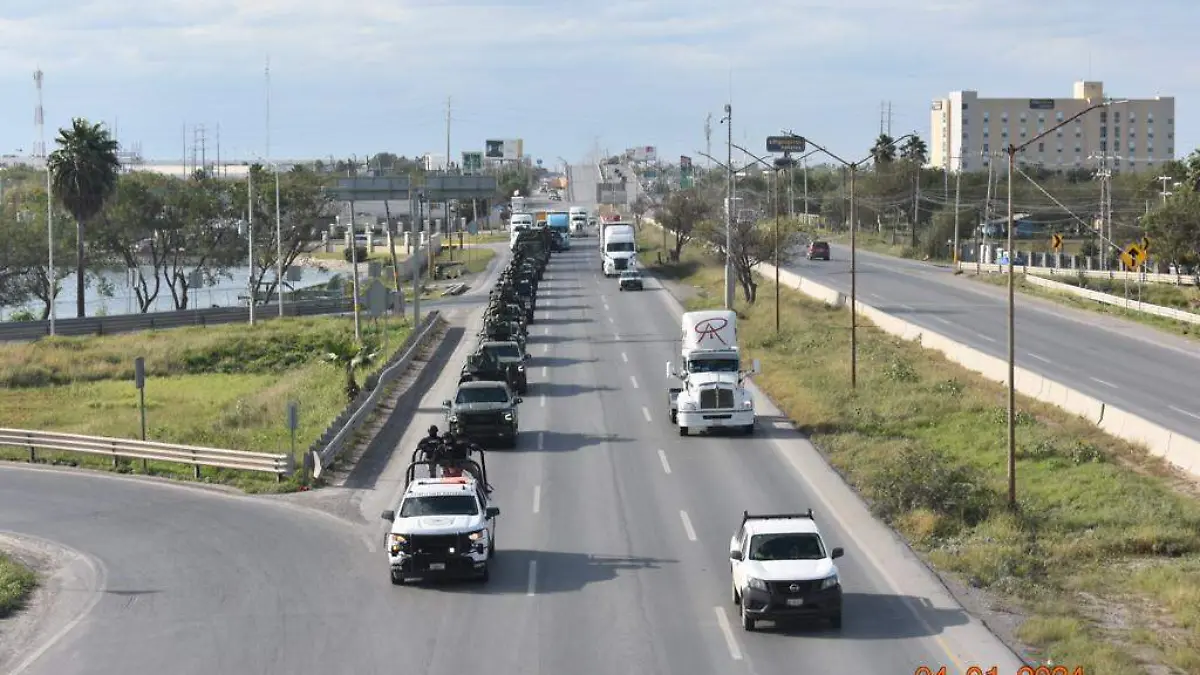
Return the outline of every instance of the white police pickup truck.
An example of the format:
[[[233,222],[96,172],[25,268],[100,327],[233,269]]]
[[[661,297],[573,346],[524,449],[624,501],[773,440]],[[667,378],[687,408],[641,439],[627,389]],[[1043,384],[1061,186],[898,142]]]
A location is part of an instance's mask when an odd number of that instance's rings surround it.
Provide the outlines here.
[[[473,577],[486,582],[489,577],[489,562],[495,552],[495,530],[499,507],[490,506],[487,492],[473,477],[464,473],[462,477],[421,478],[410,481],[397,511],[384,511],[381,518],[392,523],[386,542],[392,584],[401,585],[411,578],[450,577]]]

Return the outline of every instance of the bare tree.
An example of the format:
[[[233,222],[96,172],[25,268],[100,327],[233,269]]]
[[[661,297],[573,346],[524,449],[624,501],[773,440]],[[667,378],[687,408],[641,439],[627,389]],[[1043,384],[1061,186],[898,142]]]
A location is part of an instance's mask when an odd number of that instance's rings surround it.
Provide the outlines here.
[[[670,253],[670,260],[678,260],[684,247],[694,238],[703,221],[711,218],[715,210],[714,204],[699,191],[693,188],[671,193],[658,214],[658,222],[673,235],[673,247]]]

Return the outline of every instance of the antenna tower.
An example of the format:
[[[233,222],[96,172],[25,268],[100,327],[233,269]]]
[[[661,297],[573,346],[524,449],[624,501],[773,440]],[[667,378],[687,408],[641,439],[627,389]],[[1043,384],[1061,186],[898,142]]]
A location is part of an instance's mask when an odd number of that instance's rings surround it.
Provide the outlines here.
[[[44,73],[39,67],[34,73],[33,77],[35,82],[37,94],[37,105],[35,109],[35,116],[34,122],[38,137],[35,142],[33,156],[39,158],[46,158],[45,130],[44,125],[43,92]]]
[[[706,154],[711,156],[712,152],[711,138],[712,134],[712,128],[711,123],[713,115],[709,113],[706,118],[704,129],[706,140]],[[712,163],[711,157],[708,160],[708,165],[711,169]]]

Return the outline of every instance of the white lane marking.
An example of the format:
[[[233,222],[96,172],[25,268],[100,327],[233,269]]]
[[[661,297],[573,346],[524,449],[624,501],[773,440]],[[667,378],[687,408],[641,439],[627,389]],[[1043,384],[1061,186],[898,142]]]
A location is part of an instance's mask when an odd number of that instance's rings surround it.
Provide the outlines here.
[[[610,311],[610,308],[608,304],[606,303],[604,303],[604,310],[606,311]]]
[[[537,439],[537,448],[539,451],[544,449],[544,432],[539,432]]]
[[[633,388],[637,389],[639,386],[636,377],[635,377],[631,375],[630,378]]]
[[[671,470],[665,451],[659,448],[658,453],[663,469],[666,474],[671,474]]]
[[[1173,405],[1167,406],[1172,410],[1178,413],[1200,420],[1200,415],[1184,410]]]
[[[17,675],[25,671],[53,647],[62,640],[89,616],[104,596],[107,588],[108,574],[107,568],[101,560],[91,558],[73,549],[58,544],[54,544],[74,555],[90,568],[96,581],[96,587],[91,594],[90,598],[79,613],[39,646],[11,671],[11,675]]]
[[[543,344],[542,347],[542,352],[544,353],[548,352],[549,345],[547,344]]]
[[[934,316],[933,319],[938,322],[943,324],[944,325],[951,325],[951,322],[941,317]]]
[[[1091,380],[1098,383],[1111,388],[1117,389],[1117,386],[1107,381],[1094,377],[1090,377]]]
[[[624,362],[628,363],[629,361],[628,357],[626,353],[622,352],[621,355]]]
[[[536,514],[540,512],[541,490],[541,486],[537,485],[534,489],[533,498],[533,513]]]
[[[621,338],[620,334],[614,333],[614,340],[619,341],[621,340]]]
[[[645,418],[647,422],[651,422],[652,420],[649,409],[643,405],[642,410]]]
[[[607,299],[606,295],[602,294],[601,293],[600,297],[602,301],[606,303],[607,301]]]
[[[915,308],[907,304],[901,304],[900,306],[904,309],[911,311],[915,311]]]
[[[995,343],[996,339],[992,338],[992,337],[982,333],[976,332],[976,334],[981,338],[989,342]]]
[[[718,606],[714,608],[717,618],[718,626],[724,637],[730,655],[733,660],[742,660],[742,653],[737,643],[725,612],[724,608]]]
[[[548,375],[548,367],[544,366],[543,366],[541,370],[541,374],[543,378],[547,377]]]
[[[873,293],[868,293],[867,295],[875,299],[882,300],[883,298],[877,294]]]
[[[540,401],[540,407],[545,407],[546,403],[546,398],[544,394],[539,397]]]
[[[1041,361],[1045,363],[1052,363],[1051,360],[1037,354],[1031,352],[1027,352],[1028,356],[1036,360]]]
[[[529,566],[527,592],[527,597],[534,597],[536,590],[536,584],[537,562],[538,561],[534,560],[529,562]]]
[[[687,537],[690,541],[697,541],[697,537],[689,517],[686,511],[681,510],[680,513],[681,520]]]
[[[549,327],[543,327],[543,335],[548,335],[549,333]],[[548,316],[548,314],[546,318],[550,318]]]
[[[610,323],[615,323],[615,321],[614,319],[611,315],[607,317]]]

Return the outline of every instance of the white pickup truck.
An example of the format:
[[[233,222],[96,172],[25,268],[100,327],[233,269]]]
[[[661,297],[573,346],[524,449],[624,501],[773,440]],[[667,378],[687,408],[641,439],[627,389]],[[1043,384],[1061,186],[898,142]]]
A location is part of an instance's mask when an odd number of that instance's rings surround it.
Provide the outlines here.
[[[668,388],[669,418],[677,426],[681,436],[687,436],[690,430],[702,431],[717,428],[733,428],[752,435],[755,427],[755,411],[753,397],[745,385],[745,377],[761,372],[760,363],[755,360],[750,371],[741,371],[741,355],[737,344],[736,313],[727,309],[684,313],[682,320],[682,363],[677,371],[669,361],[666,365],[667,378],[679,378],[684,386]]]

